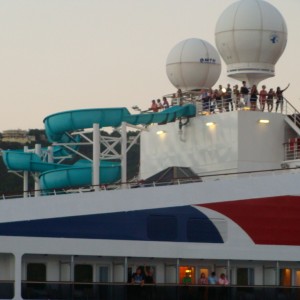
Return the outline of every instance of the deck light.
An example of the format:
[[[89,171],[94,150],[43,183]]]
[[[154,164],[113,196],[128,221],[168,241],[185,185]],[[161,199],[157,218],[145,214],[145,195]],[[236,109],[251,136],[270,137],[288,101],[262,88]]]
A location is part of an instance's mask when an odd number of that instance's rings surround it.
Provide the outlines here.
[[[156,132],[157,135],[161,135],[166,133],[166,131],[162,130],[160,130]]]
[[[210,127],[215,125],[217,123],[213,122],[208,122],[207,121],[206,126]]]
[[[259,123],[264,124],[268,124],[270,121],[267,119],[261,119],[260,118]]]

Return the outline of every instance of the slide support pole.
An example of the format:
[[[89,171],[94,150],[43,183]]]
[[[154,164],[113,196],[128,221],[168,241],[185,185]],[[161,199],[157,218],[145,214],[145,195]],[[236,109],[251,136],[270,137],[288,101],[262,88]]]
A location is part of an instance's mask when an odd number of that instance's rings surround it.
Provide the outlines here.
[[[95,191],[99,191],[100,189],[99,184],[100,186],[100,177],[99,173],[100,159],[100,133],[99,129],[100,127],[98,123],[94,123],[93,126],[93,163],[92,184]]]
[[[41,192],[40,189],[39,176],[39,172],[35,172],[34,177],[34,183],[35,197],[36,197],[40,196]],[[36,144],[35,147],[35,154],[40,157],[41,157],[41,144]]]
[[[126,122],[122,122],[121,129],[121,177],[122,187],[123,189],[126,188],[127,182],[127,139]]]

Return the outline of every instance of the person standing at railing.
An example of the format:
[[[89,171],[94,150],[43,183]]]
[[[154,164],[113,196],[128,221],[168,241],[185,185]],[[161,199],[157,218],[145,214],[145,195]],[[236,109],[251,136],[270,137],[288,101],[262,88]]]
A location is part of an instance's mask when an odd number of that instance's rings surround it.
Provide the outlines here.
[[[261,111],[264,111],[265,107],[266,100],[268,93],[266,89],[266,86],[264,85],[263,84],[262,89],[259,94],[259,98],[260,106]]]
[[[250,100],[250,107],[252,111],[255,111],[257,106],[257,97],[258,93],[256,85],[253,85],[251,89],[250,95],[251,93]]]
[[[268,112],[272,112],[273,108],[273,104],[275,95],[275,93],[273,89],[274,88],[270,88],[270,89],[267,94],[267,106]]]
[[[168,109],[169,107],[170,106],[168,101],[166,97],[163,97],[163,104],[162,104],[164,109]]]
[[[237,110],[242,107],[240,100],[240,92],[238,86],[239,85],[235,85],[233,88],[232,96],[233,98],[233,102],[235,106],[236,111]]]
[[[232,90],[229,83],[228,85],[227,83],[227,86],[226,91],[224,96],[225,106],[226,111],[229,111],[230,109],[229,105],[230,107],[231,105],[231,111],[233,111],[232,94]]]
[[[275,109],[277,113],[277,111],[280,104],[280,110],[282,114],[283,110],[283,93],[290,85],[289,83],[286,88],[282,90],[279,88],[281,87],[277,87],[276,94],[277,101],[276,102],[276,109]]]
[[[157,104],[155,100],[152,100],[151,107],[148,109],[151,110],[154,112],[158,112],[158,108]]]
[[[240,95],[241,93],[243,100],[244,98],[244,102],[245,106],[247,106],[248,108],[249,104],[249,90],[247,86],[246,85],[246,81],[243,81],[242,83],[243,85],[240,90]]]

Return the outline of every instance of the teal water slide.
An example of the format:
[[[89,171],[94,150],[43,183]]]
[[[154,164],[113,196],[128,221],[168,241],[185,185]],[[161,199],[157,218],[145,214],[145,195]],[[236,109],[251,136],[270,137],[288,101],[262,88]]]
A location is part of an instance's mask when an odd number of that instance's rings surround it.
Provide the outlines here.
[[[71,132],[92,128],[95,123],[99,124],[100,128],[109,127],[119,127],[124,122],[133,125],[148,125],[153,123],[164,124],[169,122],[173,122],[177,119],[183,117],[195,117],[196,109],[193,103],[181,106],[174,106],[161,112],[155,113],[132,114],[125,108],[110,108],[88,109],[67,111],[54,114],[47,116],[44,120],[46,134],[49,141],[53,143],[71,143],[75,144],[79,141],[78,137],[71,136]],[[48,162],[44,161],[39,155],[31,152],[25,152],[21,150],[7,150],[2,152],[4,162],[8,170],[36,172],[40,173],[40,179],[41,189],[56,189],[90,185],[92,181],[92,165],[91,161],[81,159],[72,165]],[[101,184],[107,184],[115,182],[119,180],[121,175],[121,167],[119,162],[100,160],[99,174]],[[53,158],[55,159],[64,155],[70,154],[66,149],[60,146],[53,147]],[[48,151],[44,149],[41,151]]]

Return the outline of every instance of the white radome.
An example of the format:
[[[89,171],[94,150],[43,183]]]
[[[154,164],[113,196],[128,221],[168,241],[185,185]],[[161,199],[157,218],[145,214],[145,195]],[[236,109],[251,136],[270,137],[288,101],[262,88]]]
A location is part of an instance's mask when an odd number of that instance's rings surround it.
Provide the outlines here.
[[[208,42],[197,38],[190,38],[192,39],[187,39],[180,42],[171,50],[167,58],[166,65],[166,69],[167,75],[170,81],[177,89],[181,89],[183,91],[187,91],[198,90],[203,88],[207,89],[212,87],[217,81],[221,72],[221,59],[216,49]]]
[[[220,54],[227,65],[227,75],[238,80],[245,80],[252,84],[257,84],[262,80],[271,77],[275,75],[275,65],[285,49],[287,42],[287,27],[284,18],[278,10],[268,2],[261,0],[240,0],[228,7],[222,14],[218,20],[215,31],[215,39],[217,48]]]

